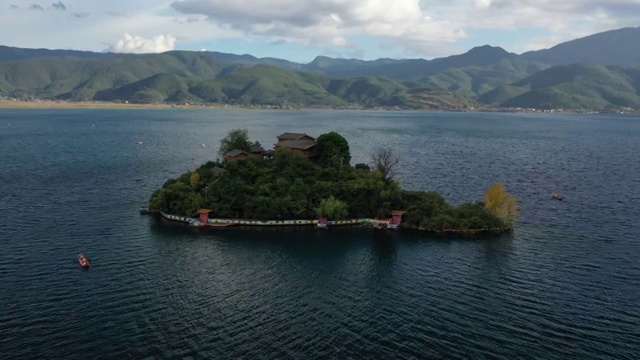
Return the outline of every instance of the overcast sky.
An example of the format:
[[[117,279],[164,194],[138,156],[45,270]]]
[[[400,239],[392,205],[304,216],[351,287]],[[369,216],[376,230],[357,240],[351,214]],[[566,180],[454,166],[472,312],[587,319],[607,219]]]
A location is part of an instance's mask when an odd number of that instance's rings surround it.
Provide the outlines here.
[[[365,59],[388,58],[430,58],[461,53],[475,46],[487,44],[502,47],[509,51],[519,53],[528,50],[547,48],[560,42],[606,30],[640,25],[640,0],[173,0],[74,0],[58,1],[0,0],[0,45],[34,48],[38,47],[121,52],[160,52],[174,49],[219,51],[240,54],[248,53],[260,57],[270,56],[308,63],[317,55]]]

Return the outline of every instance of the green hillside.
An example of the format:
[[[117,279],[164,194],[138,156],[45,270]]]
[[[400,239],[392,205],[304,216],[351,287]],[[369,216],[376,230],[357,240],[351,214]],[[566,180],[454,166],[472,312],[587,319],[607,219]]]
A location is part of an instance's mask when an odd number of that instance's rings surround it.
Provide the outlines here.
[[[392,106],[411,109],[432,108],[438,104],[458,109],[465,108],[469,100],[456,96],[440,102],[416,96],[406,84],[385,78],[365,77],[333,79],[318,73],[297,71],[266,65],[253,65],[218,62],[205,53],[187,52],[171,52],[157,55],[126,55],[96,59],[60,58],[37,58],[21,61],[0,61],[0,96],[29,97],[83,101],[91,100],[139,103],[191,103],[195,104],[222,103],[244,106],[254,105],[285,106],[317,106],[334,107],[357,106],[365,107]],[[448,91],[440,91],[444,95]]]
[[[430,87],[449,90],[457,93],[462,96],[473,97],[486,93],[498,87],[518,81],[547,68],[547,66],[543,64],[535,62],[530,62],[514,57],[500,59],[495,63],[481,67],[482,66],[469,66],[447,70],[436,74],[425,77],[417,81],[419,85]]]
[[[636,68],[624,68],[620,67],[588,64],[575,64],[555,67],[537,73],[529,77],[507,86],[499,87],[480,96],[478,100],[483,103],[505,107],[518,107],[552,109],[600,109],[626,107],[640,108],[640,70]]]
[[[553,66],[580,63],[587,63],[609,65],[636,66],[640,64],[640,48],[636,46],[637,42],[640,37],[640,27],[629,27],[602,32],[559,44],[549,49],[528,52],[521,55],[525,59],[533,61],[539,61]]]
[[[586,54],[596,54],[593,49],[578,52],[574,46],[609,39],[624,39],[638,29],[623,29],[563,44],[546,52],[530,53],[526,56],[515,55],[497,47],[481,46],[462,54],[430,60],[418,59],[380,59],[372,61],[319,57],[309,64],[300,64],[278,59],[210,52],[173,51],[160,54],[97,54],[73,51],[0,47],[0,97],[59,99],[74,101],[102,101],[144,103],[230,104],[240,106],[313,107],[343,107],[356,108],[389,107],[405,109],[432,109],[465,110],[486,106],[511,108],[515,107],[545,109],[614,109],[627,107],[640,109],[640,67],[625,67],[590,64],[574,64],[551,67],[539,61],[541,54],[562,54],[563,61],[570,61],[572,48],[578,58]],[[634,50],[621,51],[631,62]],[[621,47],[621,42],[617,41],[606,46]]]

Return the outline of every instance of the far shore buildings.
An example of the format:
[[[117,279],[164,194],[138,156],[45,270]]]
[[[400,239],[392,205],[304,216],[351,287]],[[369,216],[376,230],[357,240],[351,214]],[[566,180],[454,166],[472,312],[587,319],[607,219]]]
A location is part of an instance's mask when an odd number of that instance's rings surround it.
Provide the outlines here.
[[[279,149],[286,149],[292,152],[300,154],[305,156],[312,161],[316,160],[319,154],[317,142],[315,138],[309,135],[301,133],[283,133],[277,137],[277,142],[274,146],[273,150],[266,150],[257,142],[250,147],[250,151],[248,152],[236,149],[224,154],[223,158],[223,162],[246,159],[251,156],[257,156],[265,158],[269,158],[273,153],[275,151]]]

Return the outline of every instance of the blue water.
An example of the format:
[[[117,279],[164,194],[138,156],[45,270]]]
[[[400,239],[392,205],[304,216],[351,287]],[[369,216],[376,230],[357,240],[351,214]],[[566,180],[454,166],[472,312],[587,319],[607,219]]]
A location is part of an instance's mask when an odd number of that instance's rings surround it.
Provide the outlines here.
[[[397,359],[416,358],[559,359],[640,359],[640,207],[640,119],[626,116],[491,114],[339,111],[79,110],[0,110],[0,359],[146,358],[281,359]],[[349,139],[354,163],[367,162],[375,145],[391,145],[403,159],[397,177],[406,188],[440,191],[452,203],[479,199],[490,183],[503,182],[520,199],[521,219],[513,234],[491,239],[430,238],[424,235],[361,229],[297,230],[190,229],[137,214],[137,210],[163,182],[216,157],[217,144],[230,128],[249,128],[250,137],[269,148],[281,132],[306,132],[313,135],[335,130]],[[87,253],[95,266],[82,272],[75,259],[79,252]],[[566,195],[565,203],[549,199],[553,191]]]

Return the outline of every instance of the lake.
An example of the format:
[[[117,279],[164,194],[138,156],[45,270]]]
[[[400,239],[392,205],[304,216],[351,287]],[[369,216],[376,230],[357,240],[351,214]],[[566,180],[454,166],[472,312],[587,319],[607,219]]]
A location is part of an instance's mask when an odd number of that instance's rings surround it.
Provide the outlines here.
[[[461,358],[512,359],[639,359],[640,353],[640,122],[637,117],[618,115],[582,115],[341,111],[170,110],[3,109],[0,118],[0,358],[15,359],[131,358],[294,359],[398,359]],[[250,137],[270,148],[282,132],[304,132],[315,136],[335,130],[349,140],[353,163],[368,162],[375,145],[389,145],[403,158],[396,177],[405,188],[438,191],[450,202],[477,201],[491,183],[502,182],[520,199],[521,219],[512,234],[485,239],[437,238],[413,233],[347,228],[319,231],[312,229],[192,229],[136,213],[159,185],[216,157],[218,141],[232,128],[248,128]],[[83,251],[94,264],[89,271],[80,270],[75,257]],[[564,202],[549,199],[555,191],[567,196]]]

